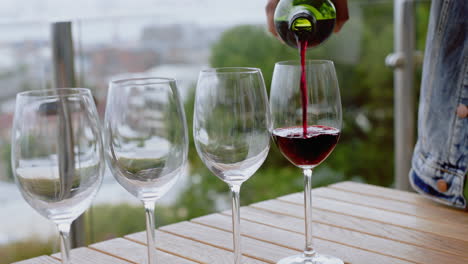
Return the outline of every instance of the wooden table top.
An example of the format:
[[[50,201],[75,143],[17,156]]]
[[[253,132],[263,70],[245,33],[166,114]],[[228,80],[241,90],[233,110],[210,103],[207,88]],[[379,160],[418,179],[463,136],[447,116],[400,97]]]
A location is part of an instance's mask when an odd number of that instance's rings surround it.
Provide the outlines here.
[[[313,232],[315,249],[320,253],[341,257],[346,263],[373,264],[423,263],[428,264],[468,264],[468,213],[436,204],[418,194],[353,182],[343,182],[313,190]],[[303,193],[295,193],[241,208],[241,221],[243,263],[255,264],[274,263],[284,257],[301,252],[304,246]],[[233,263],[230,210],[162,227],[156,230],[157,264],[220,263]],[[141,232],[93,244],[88,247],[75,249],[71,252],[73,264],[115,264],[144,263],[146,258],[145,233]],[[43,256],[19,262],[15,264],[59,264],[60,254],[49,256]]]

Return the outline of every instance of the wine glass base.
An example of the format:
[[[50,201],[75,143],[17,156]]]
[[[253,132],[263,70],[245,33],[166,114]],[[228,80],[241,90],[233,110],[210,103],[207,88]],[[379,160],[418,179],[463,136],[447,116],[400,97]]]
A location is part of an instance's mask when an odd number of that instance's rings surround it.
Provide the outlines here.
[[[307,257],[302,254],[300,255],[296,255],[284,258],[277,262],[277,264],[344,264],[344,262],[336,257],[325,255],[316,254],[312,257]]]

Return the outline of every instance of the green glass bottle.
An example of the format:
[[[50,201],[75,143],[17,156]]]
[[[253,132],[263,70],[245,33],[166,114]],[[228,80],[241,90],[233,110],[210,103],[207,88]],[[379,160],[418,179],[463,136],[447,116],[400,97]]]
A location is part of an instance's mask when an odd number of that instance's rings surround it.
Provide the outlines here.
[[[322,43],[332,34],[336,20],[336,11],[334,6],[330,0],[281,0],[278,5],[275,12],[274,19],[276,30],[283,41],[290,46],[296,48],[298,47],[298,41],[304,42],[307,41],[307,47],[313,47]]]

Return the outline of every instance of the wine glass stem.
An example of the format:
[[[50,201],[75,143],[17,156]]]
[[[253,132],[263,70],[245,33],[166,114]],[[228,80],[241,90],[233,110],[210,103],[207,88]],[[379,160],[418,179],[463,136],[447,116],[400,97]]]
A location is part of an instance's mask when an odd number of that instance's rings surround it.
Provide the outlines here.
[[[57,227],[59,231],[60,236],[61,256],[61,263],[64,264],[71,264],[70,255],[70,223],[60,223],[62,224],[57,224]]]
[[[147,264],[154,264],[156,263],[156,259],[155,254],[156,253],[155,246],[155,231],[154,214],[155,202],[153,201],[144,201],[145,212],[146,218],[146,225],[147,241],[148,259]]]
[[[312,180],[312,169],[304,169],[303,173],[304,175],[304,196],[305,230],[305,235],[306,241],[304,252],[305,257],[311,257],[315,255],[315,251],[312,246]]]
[[[240,231],[240,200],[239,202],[240,195],[240,185],[230,185],[231,192],[232,196],[232,218],[233,236],[234,258],[234,264],[240,264],[241,262],[241,243],[240,238],[241,240]]]

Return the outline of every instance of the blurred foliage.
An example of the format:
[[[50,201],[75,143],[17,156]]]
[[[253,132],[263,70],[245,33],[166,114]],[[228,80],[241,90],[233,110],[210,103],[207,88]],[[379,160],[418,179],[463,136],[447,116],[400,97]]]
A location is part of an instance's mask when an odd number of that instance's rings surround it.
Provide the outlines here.
[[[15,262],[20,260],[27,259],[35,257],[42,255],[48,255],[53,253],[53,246],[54,242],[52,240],[46,241],[42,241],[35,238],[32,238],[21,241],[12,243],[0,246],[0,263],[4,264],[9,263]]]
[[[9,180],[13,181],[12,165],[10,161],[11,159],[11,143],[4,142],[3,144],[0,140],[0,162],[2,162],[3,163],[5,167],[5,171],[4,172],[0,171],[0,173],[4,173],[6,175],[6,179]]]
[[[86,225],[89,242],[101,241],[123,236],[130,233],[145,230],[145,212],[143,206],[139,207],[126,204],[120,204],[118,205],[102,205],[94,206],[89,209],[90,214],[86,214],[93,217],[86,217],[87,221]]]
[[[235,66],[244,67],[253,67],[262,69],[264,79],[267,87],[270,86],[274,65],[277,61],[296,59],[298,56],[298,52],[283,44],[272,36],[268,35],[263,27],[246,25],[235,27],[224,32],[219,41],[213,45],[210,63],[212,67],[231,67]]]
[[[118,237],[122,237],[128,234],[138,232],[145,230],[145,211],[143,206],[138,206],[127,204],[119,204],[117,205],[98,205],[88,209],[91,214],[87,214],[87,225],[88,243],[96,242]],[[155,221],[157,226],[161,226],[180,221],[187,218],[187,211],[182,208],[156,206],[155,211]]]

